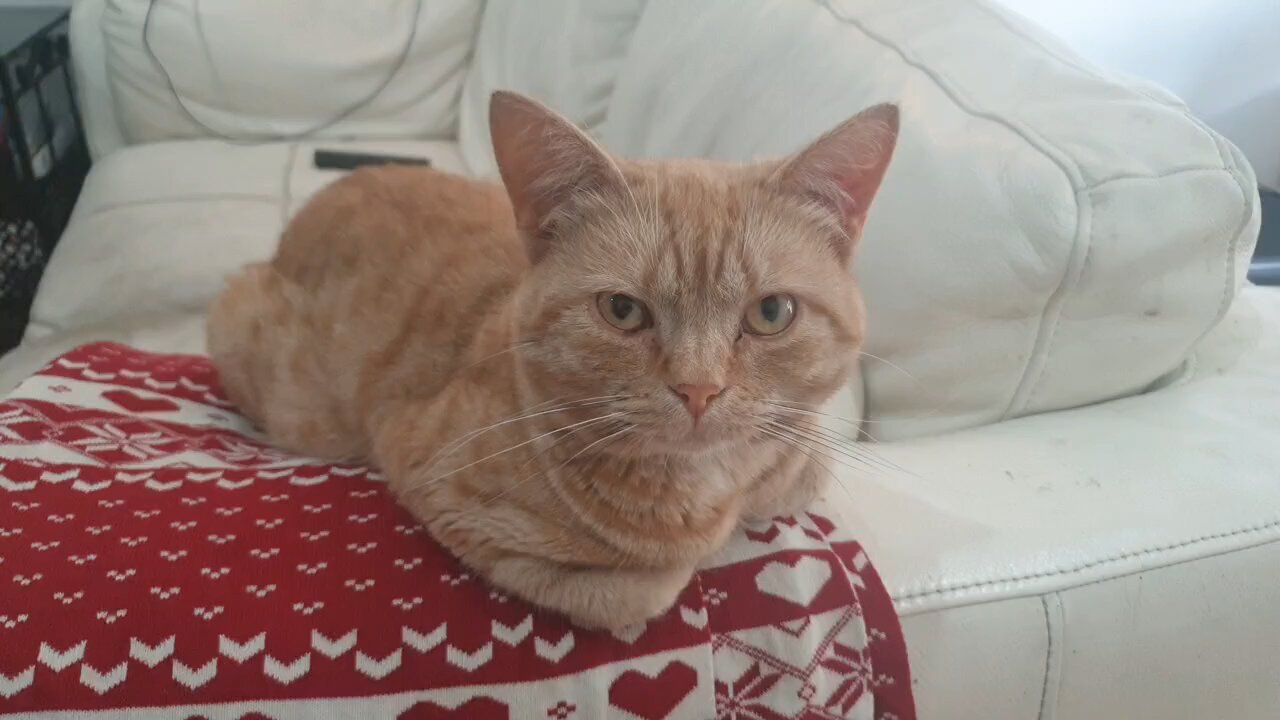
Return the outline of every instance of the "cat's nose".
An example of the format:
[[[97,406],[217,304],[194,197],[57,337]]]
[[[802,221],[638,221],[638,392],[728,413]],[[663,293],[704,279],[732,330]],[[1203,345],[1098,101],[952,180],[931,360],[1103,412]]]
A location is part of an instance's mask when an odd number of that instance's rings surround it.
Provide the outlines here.
[[[696,422],[704,415],[710,402],[722,392],[724,388],[720,386],[711,384],[678,384],[671,387],[672,391],[682,399],[686,408]]]

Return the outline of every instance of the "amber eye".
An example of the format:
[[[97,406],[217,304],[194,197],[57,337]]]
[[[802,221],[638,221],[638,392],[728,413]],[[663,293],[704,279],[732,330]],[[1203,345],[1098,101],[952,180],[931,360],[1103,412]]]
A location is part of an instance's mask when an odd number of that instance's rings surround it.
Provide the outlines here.
[[[748,309],[743,318],[743,328],[750,333],[762,336],[776,335],[789,327],[794,319],[797,304],[791,296],[783,294],[773,294],[764,297]]]
[[[597,298],[597,306],[602,316],[610,325],[627,332],[643,329],[652,324],[649,312],[645,305],[640,301],[627,295],[618,293],[601,293]]]

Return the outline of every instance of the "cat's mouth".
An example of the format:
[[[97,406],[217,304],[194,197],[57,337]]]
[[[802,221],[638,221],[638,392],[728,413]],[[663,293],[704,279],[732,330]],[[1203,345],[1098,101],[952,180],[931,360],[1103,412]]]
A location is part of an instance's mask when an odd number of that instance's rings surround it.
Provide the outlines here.
[[[723,449],[727,447],[748,441],[753,434],[751,426],[722,421],[709,421],[705,418],[702,422],[681,424],[672,422],[636,423],[634,432],[640,437],[639,442],[626,444],[617,448],[628,456],[637,457],[652,454],[698,455]]]

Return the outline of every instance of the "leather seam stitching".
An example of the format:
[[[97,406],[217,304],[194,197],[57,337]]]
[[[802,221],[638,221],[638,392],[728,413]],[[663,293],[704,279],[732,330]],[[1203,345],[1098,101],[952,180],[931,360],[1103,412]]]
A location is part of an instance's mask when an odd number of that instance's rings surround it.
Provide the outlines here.
[[[1186,353],[1190,354],[1209,333],[1223,321],[1235,297],[1232,291],[1235,286],[1235,265],[1238,254],[1254,211],[1254,199],[1256,191],[1251,194],[1242,180],[1234,156],[1224,144],[1224,140],[1215,138],[1223,164],[1223,170],[1234,182],[1241,195],[1241,217],[1234,233],[1229,238],[1226,250],[1223,289],[1219,307],[1213,319],[1188,347]]]
[[[1261,533],[1280,528],[1280,519],[1225,532],[1208,534],[1177,542],[1097,559],[1071,567],[959,584],[899,595],[892,595],[896,603],[909,602],[949,593],[996,586],[1007,583],[1064,576],[1080,573],[1101,566],[1193,546],[1216,540],[1222,540],[1254,533]]]
[[[1223,173],[1238,187],[1244,199],[1242,218],[1237,230],[1229,237],[1226,252],[1226,268],[1223,294],[1216,316],[1183,353],[1184,357],[1191,353],[1207,334],[1223,320],[1231,304],[1235,262],[1252,210],[1252,205],[1231,153],[1224,146],[1222,139],[1211,131],[1183,105],[1168,102],[1141,88],[1124,84],[1125,89],[1155,104],[1174,111],[1193,126],[1214,145],[1219,157],[1220,166],[1206,166],[1179,168],[1152,175],[1117,175],[1096,180],[1082,188],[1078,193],[1089,193],[1112,182],[1124,180],[1160,180],[1189,172],[1206,171]],[[1097,70],[1089,68],[1064,56],[1016,26],[1009,17],[983,2],[971,0],[970,4],[1001,24],[1012,34],[1038,49],[1051,59],[1067,68],[1099,81],[1111,83],[1116,81]],[[1043,365],[1047,364],[1047,354],[1040,373],[1022,409],[1032,404],[1043,380]],[[1055,318],[1053,332],[1056,333],[1058,314]],[[1009,408],[1010,412],[1016,403],[1012,400]],[[1087,266],[1087,253],[1082,268]]]
[[[1076,232],[1063,276],[1054,292],[1050,296],[1042,315],[1041,332],[1044,341],[1038,336],[1035,348],[1013,397],[1000,419],[1006,419],[1024,412],[1033,405],[1038,392],[1042,389],[1051,348],[1063,314],[1062,310],[1071,291],[1076,288],[1087,267],[1093,247],[1093,204],[1091,195],[1077,191],[1075,204],[1077,209]],[[1035,372],[1030,371],[1033,363],[1037,365]],[[1048,323],[1047,336],[1043,328]]]
[[[1222,174],[1230,177],[1234,174],[1224,166],[1188,166],[1153,174],[1136,174],[1118,175],[1102,179],[1092,183],[1082,188],[1081,192],[1091,192],[1114,183],[1145,181],[1159,181],[1187,174]]]
[[[1044,675],[1038,720],[1044,720],[1050,680],[1050,675],[1053,664],[1054,645],[1053,640],[1053,625],[1050,615],[1048,594],[1041,597],[1041,602],[1044,613],[1046,636],[1047,644]]]

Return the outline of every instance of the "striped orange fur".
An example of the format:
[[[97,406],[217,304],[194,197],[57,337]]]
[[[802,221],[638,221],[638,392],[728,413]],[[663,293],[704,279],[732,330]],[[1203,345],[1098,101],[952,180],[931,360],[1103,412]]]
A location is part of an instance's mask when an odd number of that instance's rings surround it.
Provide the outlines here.
[[[848,267],[868,209],[889,162],[897,135],[897,108],[879,105],[854,117],[788,160],[740,165],[697,160],[637,161],[610,157],[571,124],[529,99],[498,92],[491,104],[491,129],[503,186],[421,168],[391,167],[358,170],[316,194],[287,226],[274,257],[234,276],[209,310],[208,347],[232,399],[282,447],[323,458],[371,461],[383,469],[397,498],[453,553],[497,586],[588,626],[617,628],[646,620],[668,608],[700,560],[716,550],[743,516],[769,516],[801,509],[821,490],[825,469],[769,420],[776,402],[819,404],[852,375],[864,330],[864,307]]]

